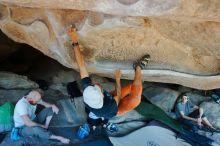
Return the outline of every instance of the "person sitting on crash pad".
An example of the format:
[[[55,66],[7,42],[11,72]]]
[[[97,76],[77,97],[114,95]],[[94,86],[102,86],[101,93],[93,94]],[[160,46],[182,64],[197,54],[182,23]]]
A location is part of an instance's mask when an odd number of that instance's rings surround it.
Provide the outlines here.
[[[122,115],[130,111],[139,105],[141,101],[142,87],[141,72],[142,68],[146,67],[150,57],[148,54],[144,56],[139,60],[132,65],[135,70],[135,75],[133,83],[126,86],[122,88],[120,83],[121,73],[119,69],[115,71],[116,86],[116,90],[110,93],[103,89],[101,85],[92,83],[87,70],[86,67],[83,56],[81,53],[77,38],[76,28],[71,27],[68,31],[68,33],[72,41],[74,52],[75,58],[79,68],[81,79],[81,84],[83,91],[83,97],[85,105],[89,112],[88,119],[88,123],[92,123],[90,125],[96,120],[101,118],[104,122],[103,126],[110,132],[114,132],[118,130],[116,125],[108,122],[108,118],[109,119],[117,115]]]
[[[187,124],[188,125],[195,123],[199,126],[203,126],[201,125],[204,124],[213,129],[215,129],[208,120],[204,113],[202,108],[198,107],[198,106],[193,104],[189,101],[188,96],[184,94],[184,95],[181,96],[181,102],[180,102],[176,105],[175,112],[176,110],[176,115],[179,121]]]
[[[22,97],[16,104],[14,111],[14,118],[13,116],[15,127],[16,131],[19,131],[18,134],[25,137],[31,136],[35,136],[40,138],[43,139],[52,139],[57,140],[65,144],[69,144],[70,140],[61,136],[58,136],[49,131],[48,128],[54,113],[58,114],[59,110],[57,106],[55,104],[51,104],[42,100],[42,90],[36,90],[38,89],[30,91],[27,95],[27,96]],[[39,105],[43,106],[44,108],[40,111],[37,113],[38,110],[41,109]]]

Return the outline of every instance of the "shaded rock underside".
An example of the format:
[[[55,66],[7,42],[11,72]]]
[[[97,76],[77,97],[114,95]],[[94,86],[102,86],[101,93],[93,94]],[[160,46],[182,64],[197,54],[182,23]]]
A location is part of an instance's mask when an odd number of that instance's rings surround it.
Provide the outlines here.
[[[37,1],[31,0],[0,0],[0,28],[7,36],[16,41],[22,43],[26,43],[41,51],[46,55],[55,59],[65,66],[70,68],[77,69],[73,53],[71,49],[71,42],[66,32],[67,28],[72,24],[75,24],[78,30],[79,42],[83,53],[88,63],[88,67],[89,71],[105,76],[113,77],[115,68],[122,68],[123,79],[132,79],[134,75],[132,67],[132,62],[147,53],[151,55],[151,61],[147,69],[143,71],[143,80],[150,81],[180,84],[186,86],[199,89],[209,89],[220,88],[220,78],[219,74],[220,70],[220,9],[220,1],[216,0],[198,0],[184,1],[178,0],[164,1],[166,0],[159,1],[155,0],[151,1],[141,0],[90,0],[86,1],[80,0],[69,0],[63,1],[53,0],[45,1],[41,0]]]

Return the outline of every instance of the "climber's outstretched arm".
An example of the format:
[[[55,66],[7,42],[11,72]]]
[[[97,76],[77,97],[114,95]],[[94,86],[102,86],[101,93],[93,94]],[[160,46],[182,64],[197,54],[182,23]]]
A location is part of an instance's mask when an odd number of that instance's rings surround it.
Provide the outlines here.
[[[77,37],[76,28],[70,27],[68,31],[69,36],[71,37],[74,51],[76,61],[78,65],[80,72],[81,79],[87,77],[89,77],[88,71],[87,71],[83,55],[82,54],[79,47]]]

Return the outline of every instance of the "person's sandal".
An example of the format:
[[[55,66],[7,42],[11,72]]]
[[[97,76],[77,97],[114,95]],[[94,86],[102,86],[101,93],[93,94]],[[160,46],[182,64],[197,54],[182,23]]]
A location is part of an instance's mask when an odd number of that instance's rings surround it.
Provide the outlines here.
[[[133,67],[135,71],[136,69],[136,67],[139,66],[142,68],[140,69],[145,69],[147,65],[150,60],[150,56],[151,55],[147,54],[145,55],[140,59],[137,61],[133,63]]]

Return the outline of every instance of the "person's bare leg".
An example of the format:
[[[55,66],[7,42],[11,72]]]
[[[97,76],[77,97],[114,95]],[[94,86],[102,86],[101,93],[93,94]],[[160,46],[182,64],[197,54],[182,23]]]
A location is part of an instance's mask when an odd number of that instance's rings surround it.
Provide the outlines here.
[[[203,117],[202,120],[203,123],[208,126],[214,128],[211,124],[206,117]],[[202,117],[202,116],[204,112],[203,108],[199,108],[199,117]]]
[[[208,126],[214,128],[205,116],[203,119],[202,117],[202,122]]]
[[[120,116],[128,112],[129,111],[130,111],[139,105],[141,101],[142,84],[141,75],[141,67],[137,65],[135,69],[135,75],[134,80],[131,87],[131,91],[129,95],[120,100],[120,101],[117,114],[118,115]]]
[[[134,80],[133,83],[133,84],[138,85],[142,85],[142,81],[141,72],[141,67],[137,65],[136,67]]]
[[[45,126],[46,130],[48,128],[51,120],[53,116],[48,116],[46,119]]]
[[[133,83],[133,85],[142,85],[141,72],[141,67],[137,65],[135,71],[135,75]],[[118,99],[118,102],[121,102],[119,101],[123,98],[122,97],[118,97],[117,101]],[[131,92],[130,95],[132,94]]]
[[[121,72],[118,68],[115,72],[116,87],[116,96],[114,96],[114,98],[116,102],[117,106],[118,105],[121,99],[121,85],[120,80],[121,76]]]
[[[204,113],[204,112],[203,108],[199,108],[199,117],[201,118]]]
[[[70,140],[61,136],[53,135],[52,136],[51,134],[50,139],[53,139],[58,140],[64,144],[69,144]]]

